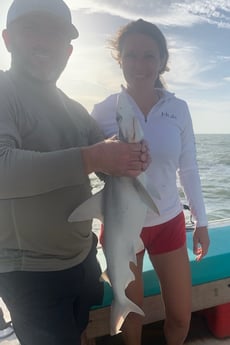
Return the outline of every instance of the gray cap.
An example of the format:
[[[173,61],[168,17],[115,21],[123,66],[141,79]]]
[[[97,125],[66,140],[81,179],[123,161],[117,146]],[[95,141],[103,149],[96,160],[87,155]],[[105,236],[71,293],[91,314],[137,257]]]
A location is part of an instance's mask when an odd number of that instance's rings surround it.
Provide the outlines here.
[[[69,8],[63,0],[14,0],[10,7],[8,11],[7,18],[7,27],[13,22],[21,17],[34,12],[44,12],[52,15],[58,18],[65,24],[69,31],[72,40],[79,36],[78,30],[76,28],[72,23],[71,13]]]

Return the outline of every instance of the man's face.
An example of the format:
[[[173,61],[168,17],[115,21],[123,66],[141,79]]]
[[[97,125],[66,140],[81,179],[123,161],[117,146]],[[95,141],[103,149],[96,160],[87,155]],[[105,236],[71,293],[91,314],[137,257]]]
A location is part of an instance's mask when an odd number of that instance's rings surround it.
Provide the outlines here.
[[[7,31],[7,46],[12,56],[12,65],[28,76],[44,82],[56,82],[66,65],[69,57],[72,51],[72,47],[70,43],[70,37],[62,23],[57,19],[51,15],[37,13],[35,14],[27,15],[11,24],[10,28]]]

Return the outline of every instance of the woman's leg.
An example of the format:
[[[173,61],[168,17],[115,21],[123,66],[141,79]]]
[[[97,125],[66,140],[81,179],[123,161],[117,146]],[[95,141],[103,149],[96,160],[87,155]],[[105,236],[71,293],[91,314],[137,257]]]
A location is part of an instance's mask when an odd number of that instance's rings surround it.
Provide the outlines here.
[[[133,272],[135,276],[135,281],[133,281],[127,286],[126,293],[127,297],[131,300],[141,308],[142,308],[143,304],[143,289],[142,272],[143,260],[144,252],[137,255],[137,266],[131,262],[130,267]],[[141,315],[134,313],[129,313],[124,322],[122,328],[122,334],[125,345],[141,345],[141,341],[142,329],[143,318]]]
[[[167,345],[182,345],[187,335],[189,329],[191,314],[191,279],[190,268],[186,245],[182,247],[167,253],[155,255],[150,255],[151,261],[158,275],[160,281],[163,299],[165,307],[166,316],[164,328]]]

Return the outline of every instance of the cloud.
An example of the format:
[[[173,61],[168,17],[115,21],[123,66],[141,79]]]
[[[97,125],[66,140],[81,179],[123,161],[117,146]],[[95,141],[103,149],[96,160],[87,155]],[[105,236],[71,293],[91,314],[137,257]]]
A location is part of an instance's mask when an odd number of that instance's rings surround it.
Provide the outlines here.
[[[198,90],[207,90],[215,88],[223,84],[223,80],[219,79],[216,79],[214,72],[217,67],[217,61],[215,57],[213,59],[209,56],[206,56],[203,51],[203,47],[200,47],[188,42],[182,37],[178,35],[168,35],[169,57],[169,71],[162,75],[170,89],[175,90],[183,90],[192,88],[196,88]],[[207,79],[207,74],[209,76]]]
[[[174,0],[156,0],[152,1],[146,0],[86,0],[79,0],[76,4],[74,0],[67,0],[68,3],[73,10],[84,9],[93,12],[100,12],[120,16],[126,19],[135,19],[138,17],[143,17],[147,20],[153,20],[156,24],[180,26],[190,26],[195,24],[204,22],[217,25],[219,27],[230,28],[230,4],[229,0],[180,0],[182,1]]]
[[[228,56],[217,56],[217,59],[221,61],[228,62],[226,61],[230,61],[230,55]]]
[[[219,27],[223,27],[228,28],[230,29],[230,4],[229,0],[211,0],[213,1],[207,0],[195,0],[197,1],[192,1],[188,3],[184,4],[188,11],[194,15],[199,17],[208,22],[211,24],[215,24]]]

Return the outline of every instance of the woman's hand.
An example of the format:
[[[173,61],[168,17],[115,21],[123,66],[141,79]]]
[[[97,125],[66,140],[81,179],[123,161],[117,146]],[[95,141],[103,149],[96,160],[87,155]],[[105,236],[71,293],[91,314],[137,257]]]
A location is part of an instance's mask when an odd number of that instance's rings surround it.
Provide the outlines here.
[[[201,226],[203,227],[196,227],[193,234],[193,251],[196,256],[196,261],[199,261],[207,254],[210,242],[209,238],[208,229],[206,226]]]

